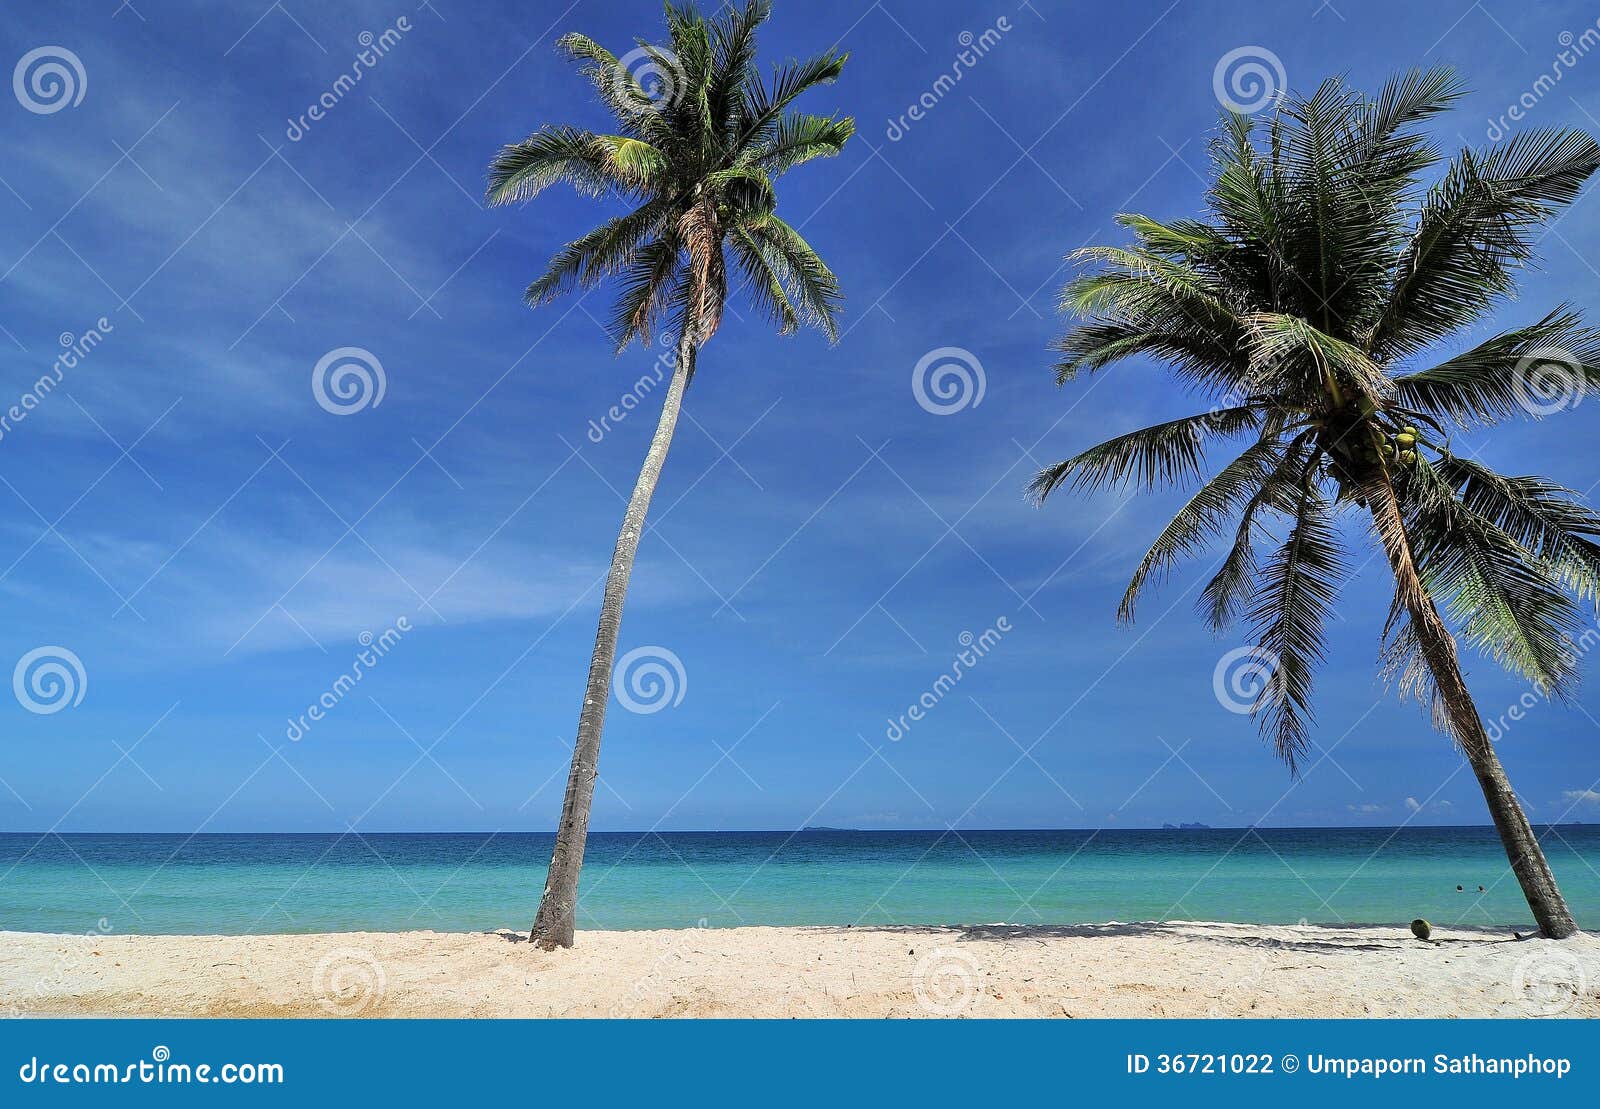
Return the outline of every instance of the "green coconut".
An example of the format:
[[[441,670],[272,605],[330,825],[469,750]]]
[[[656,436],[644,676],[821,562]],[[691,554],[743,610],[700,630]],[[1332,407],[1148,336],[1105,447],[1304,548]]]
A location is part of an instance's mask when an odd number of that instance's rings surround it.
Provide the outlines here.
[[[1417,459],[1417,453],[1413,450],[1407,449],[1400,452],[1399,458],[1402,463],[1409,465],[1415,463]]]
[[[1395,437],[1395,442],[1402,447],[1411,447],[1416,443],[1417,439],[1416,434],[1409,432],[1402,432]]]
[[[1428,940],[1431,936],[1432,926],[1428,920],[1421,918],[1417,918],[1411,922],[1410,929],[1413,935],[1420,940]]]

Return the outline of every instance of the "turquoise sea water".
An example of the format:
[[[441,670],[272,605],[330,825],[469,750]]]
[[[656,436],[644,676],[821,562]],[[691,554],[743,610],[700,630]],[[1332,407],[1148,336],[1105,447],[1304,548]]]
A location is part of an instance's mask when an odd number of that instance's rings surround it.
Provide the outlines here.
[[[1351,829],[726,833],[596,833],[590,839],[581,895],[580,927],[617,929],[752,925],[927,923],[1071,923],[1165,919],[1202,919],[1257,923],[1399,923],[1422,915],[1440,924],[1527,926],[1529,916],[1498,841],[1490,828]],[[426,929],[460,931],[526,927],[536,905],[552,840],[549,834],[104,835],[0,834],[0,929],[67,932],[240,933]],[[1552,866],[1581,925],[1600,929],[1600,825],[1566,825],[1540,830]]]

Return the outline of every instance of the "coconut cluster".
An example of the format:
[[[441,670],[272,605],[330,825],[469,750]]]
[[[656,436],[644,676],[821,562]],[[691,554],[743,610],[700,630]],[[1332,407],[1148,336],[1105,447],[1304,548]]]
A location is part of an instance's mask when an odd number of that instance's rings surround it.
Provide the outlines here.
[[[1416,463],[1418,459],[1417,445],[1419,441],[1419,431],[1413,426],[1407,425],[1396,432],[1382,439],[1374,446],[1370,447],[1364,452],[1367,460],[1373,464],[1397,462],[1405,466],[1410,466]]]

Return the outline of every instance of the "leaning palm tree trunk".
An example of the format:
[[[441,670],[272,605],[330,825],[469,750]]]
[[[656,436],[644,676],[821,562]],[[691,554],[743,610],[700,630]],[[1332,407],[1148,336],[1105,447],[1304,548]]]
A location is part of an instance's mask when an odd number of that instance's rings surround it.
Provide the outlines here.
[[[677,362],[664,401],[659,422],[627,506],[605,586],[597,632],[561,816],[543,895],[530,935],[530,942],[546,950],[573,946],[578,884],[585,849],[600,747],[624,603],[637,549],[644,529],[647,512],[672,441],[687,382],[692,375],[696,348],[688,328],[678,344]]]
[[[1563,939],[1579,931],[1560,891],[1541,847],[1515,795],[1461,673],[1455,642],[1419,576],[1393,487],[1386,477],[1379,480],[1371,505],[1375,525],[1396,580],[1400,602],[1409,616],[1422,660],[1431,674],[1442,711],[1476,776],[1504,848],[1538,926],[1546,938]]]

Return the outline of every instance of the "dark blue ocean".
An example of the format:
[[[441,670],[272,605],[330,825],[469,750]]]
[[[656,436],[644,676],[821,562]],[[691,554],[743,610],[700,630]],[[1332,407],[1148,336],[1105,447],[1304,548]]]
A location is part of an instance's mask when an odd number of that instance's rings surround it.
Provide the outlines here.
[[[1492,828],[1409,828],[1398,829],[631,833],[595,833],[590,839],[580,903],[580,928],[628,929],[709,926],[916,923],[1066,923],[1174,919],[1270,923],[1399,923],[1423,915],[1438,924],[1527,926],[1529,915]],[[0,929],[61,932],[244,933],[425,929],[459,931],[527,927],[542,887],[552,835],[532,833],[245,835],[136,835],[0,833]],[[1540,829],[1551,864],[1581,925],[1600,929],[1600,824]]]

